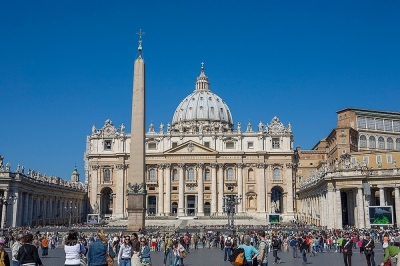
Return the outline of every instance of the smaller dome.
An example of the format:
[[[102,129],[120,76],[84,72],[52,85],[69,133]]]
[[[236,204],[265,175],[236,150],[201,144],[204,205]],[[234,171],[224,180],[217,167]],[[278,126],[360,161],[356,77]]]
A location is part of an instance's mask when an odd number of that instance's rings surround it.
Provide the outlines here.
[[[200,76],[197,79],[195,90],[184,99],[177,107],[172,120],[173,129],[180,132],[187,131],[196,132],[205,130],[216,131],[225,131],[233,129],[233,119],[228,106],[221,98],[210,90],[210,84],[207,77],[204,72],[204,67],[202,64]]]

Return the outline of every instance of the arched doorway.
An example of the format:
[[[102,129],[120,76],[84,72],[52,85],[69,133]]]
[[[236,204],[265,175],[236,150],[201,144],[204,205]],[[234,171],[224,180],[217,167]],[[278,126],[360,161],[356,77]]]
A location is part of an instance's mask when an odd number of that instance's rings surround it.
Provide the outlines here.
[[[173,202],[171,205],[172,209],[171,210],[173,215],[176,216],[177,214],[178,207],[178,203],[177,202]]]
[[[273,213],[283,213],[283,190],[281,187],[277,186],[276,186],[271,189],[271,201],[270,212]]]
[[[206,216],[210,216],[211,212],[211,210],[210,206],[211,206],[209,202],[205,202],[204,207],[204,215]]]
[[[147,214],[150,215],[155,215],[157,211],[156,206],[157,208],[156,204],[157,206],[156,196],[148,196],[147,209]]]
[[[113,192],[111,188],[107,187],[106,187],[101,190],[100,203],[101,208],[100,209],[100,214],[108,217],[112,215],[113,211]]]

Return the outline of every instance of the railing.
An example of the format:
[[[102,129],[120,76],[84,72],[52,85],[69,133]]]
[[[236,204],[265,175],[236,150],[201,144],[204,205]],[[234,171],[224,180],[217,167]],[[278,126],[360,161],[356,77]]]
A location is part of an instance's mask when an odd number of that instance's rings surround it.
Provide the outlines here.
[[[156,179],[146,179],[146,184],[158,184],[158,180]]]

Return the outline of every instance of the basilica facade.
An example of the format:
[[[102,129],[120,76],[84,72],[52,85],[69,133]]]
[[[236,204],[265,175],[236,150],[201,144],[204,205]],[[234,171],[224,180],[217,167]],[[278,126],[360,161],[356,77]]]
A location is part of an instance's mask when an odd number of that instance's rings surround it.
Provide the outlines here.
[[[147,191],[146,209],[147,215],[162,216],[223,216],[223,197],[241,196],[242,200],[236,208],[237,214],[265,218],[270,214],[279,214],[282,221],[294,219],[295,185],[295,156],[293,148],[293,135],[290,123],[285,126],[277,117],[268,118],[269,123],[264,125],[261,121],[257,126],[234,124],[231,111],[223,99],[211,91],[209,81],[202,67],[196,82],[194,91],[184,98],[172,115],[172,122],[155,127],[151,124],[145,136],[146,187]],[[126,193],[128,182],[130,152],[130,134],[126,133],[124,124],[116,128],[110,119],[100,128],[92,127],[92,134],[87,137],[85,157],[86,182],[88,189],[90,212],[99,206],[99,213],[105,217],[121,218],[126,217],[127,198]]]

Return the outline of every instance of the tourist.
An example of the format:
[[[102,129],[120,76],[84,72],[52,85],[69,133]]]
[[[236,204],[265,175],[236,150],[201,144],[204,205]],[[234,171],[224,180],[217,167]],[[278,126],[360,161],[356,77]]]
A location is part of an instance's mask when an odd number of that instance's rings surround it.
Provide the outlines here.
[[[18,256],[17,257],[20,265],[26,264],[37,265],[41,266],[42,262],[39,256],[37,247],[32,244],[33,239],[33,235],[29,233],[24,236],[23,241],[24,244],[21,246],[18,252]]]
[[[173,266],[177,266],[178,261],[180,266],[184,266],[183,259],[184,259],[181,255],[182,252],[186,252],[184,247],[178,240],[174,240],[173,244],[174,246],[173,253],[175,257]]]
[[[131,266],[131,259],[134,252],[133,248],[130,241],[130,237],[129,236],[125,236],[124,238],[124,242],[120,245],[120,247],[117,260],[119,266]]]
[[[44,257],[48,256],[49,241],[46,236],[43,236],[43,237],[40,242],[41,243],[42,253],[42,257]]]
[[[103,230],[99,230],[96,235],[96,240],[90,245],[87,256],[88,262],[88,266],[92,266],[96,265],[107,266],[107,261],[106,257],[108,253],[111,258],[115,258],[115,254],[112,248],[109,244],[107,240],[107,238]]]
[[[78,233],[74,230],[70,230],[68,234],[67,238],[65,241],[64,252],[65,250],[65,265],[72,266],[80,266],[80,254],[85,252],[86,251],[83,245],[81,245],[78,241]]]
[[[18,253],[19,249],[23,244],[23,236],[22,234],[18,234],[17,238],[12,247],[12,260],[13,266],[19,266],[18,257]]]
[[[244,266],[257,266],[253,264],[253,260],[257,258],[257,257],[260,253],[255,247],[251,245],[250,237],[249,235],[245,235],[243,240],[243,244],[238,246],[238,248],[243,248],[244,250],[245,256],[247,263],[248,264]]]
[[[279,251],[281,247],[280,242],[275,235],[272,238],[272,245],[274,261],[275,264],[281,262],[281,260],[278,256],[278,249]]]
[[[387,263],[389,259],[394,257],[400,253],[400,250],[398,246],[397,245],[396,247],[394,242],[390,242],[388,247],[385,250],[384,257],[382,263],[379,265],[382,266],[387,265]],[[400,260],[400,258],[398,257],[395,259]],[[396,263],[398,266],[399,262],[398,264],[396,260]],[[394,264],[391,265],[395,266]]]
[[[267,261],[268,256],[267,245],[268,245],[265,239],[265,232],[264,230],[260,230],[258,233],[259,239],[260,237],[259,248],[259,252],[258,265],[261,266],[267,266],[268,264],[268,259]]]
[[[169,261],[169,266],[172,266],[172,260],[173,246],[173,242],[171,238],[167,235],[166,236],[164,242],[163,248],[164,250],[164,257],[163,266],[165,266],[167,265],[167,261]]]
[[[289,243],[290,247],[292,248],[293,254],[293,258],[297,258],[298,256],[297,251],[298,243],[299,245],[297,238],[296,240],[295,236],[292,236],[292,238]]]
[[[142,265],[151,266],[150,248],[147,243],[147,240],[143,237],[141,237],[140,242],[140,260]]]
[[[299,244],[300,250],[301,256],[302,254],[303,263],[302,263],[303,265],[307,263],[307,259],[306,254],[307,250],[309,250],[309,245],[308,245],[306,240],[306,236],[303,236],[302,240],[301,238],[301,243]]]
[[[9,266],[10,266],[10,260],[7,252],[4,250],[5,242],[3,239],[0,239],[0,265]]]
[[[365,233],[365,237],[362,242],[362,245],[365,257],[366,257],[367,265],[368,266],[375,266],[374,255],[375,254],[374,250],[375,246],[374,242],[369,233]]]
[[[231,253],[233,242],[232,238],[229,236],[228,236],[225,241],[224,246],[224,261],[228,261],[227,260],[231,254]]]

